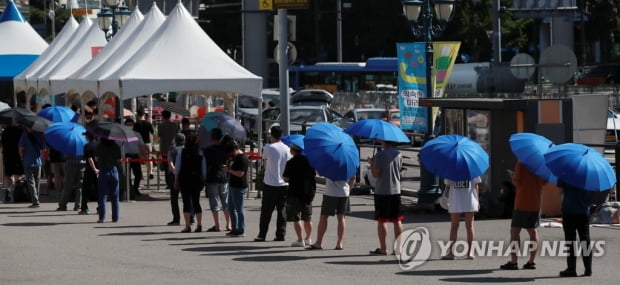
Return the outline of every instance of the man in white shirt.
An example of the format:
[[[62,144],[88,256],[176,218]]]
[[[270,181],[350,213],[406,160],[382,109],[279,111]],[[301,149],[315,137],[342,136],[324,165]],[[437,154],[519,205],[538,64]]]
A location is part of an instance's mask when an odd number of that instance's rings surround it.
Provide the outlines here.
[[[259,235],[253,240],[260,242],[265,240],[269,225],[274,209],[277,210],[276,232],[274,241],[284,241],[286,232],[286,223],[285,210],[286,194],[288,190],[288,183],[284,181],[282,176],[287,162],[291,157],[289,147],[280,141],[282,133],[280,126],[273,126],[270,130],[270,139],[271,143],[265,146],[263,152],[263,157],[265,165],[264,186],[261,209],[259,229]]]

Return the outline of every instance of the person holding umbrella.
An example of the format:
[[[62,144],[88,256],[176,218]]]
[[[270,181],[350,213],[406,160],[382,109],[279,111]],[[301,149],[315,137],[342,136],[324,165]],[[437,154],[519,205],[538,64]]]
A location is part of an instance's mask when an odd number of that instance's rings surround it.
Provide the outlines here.
[[[400,152],[394,146],[394,142],[383,140],[379,140],[382,149],[375,157],[372,161],[371,172],[372,170],[372,176],[376,178],[376,183],[374,199],[375,201],[375,218],[377,221],[377,228],[380,247],[370,252],[372,254],[387,255],[387,246],[386,242],[387,236],[387,222],[393,223],[395,239],[399,237],[403,230],[402,222],[403,218],[401,211],[401,199],[400,170],[402,167],[402,157]]]
[[[452,260],[455,258],[452,250],[457,237],[461,216],[465,215],[465,223],[467,234],[468,254],[467,259],[474,259],[472,252],[472,245],[475,233],[474,228],[474,215],[479,209],[479,185],[482,181],[479,176],[470,180],[454,181],[449,179],[445,179],[444,182],[447,188],[449,188],[449,204],[448,211],[450,215],[451,224],[449,237],[450,241],[450,246],[446,255],[442,256],[442,259],[447,260]]]
[[[592,276],[592,251],[581,247],[587,247],[591,249],[589,226],[589,219],[590,207],[588,200],[587,192],[583,189],[575,186],[570,185],[559,179],[558,185],[562,190],[562,225],[564,233],[565,241],[569,242],[567,245],[568,249],[567,264],[567,268],[559,273],[559,277],[576,277],[576,257],[575,253],[577,246],[577,233],[579,236],[580,246],[584,267],[584,272],[583,276]]]
[[[203,183],[207,174],[207,166],[205,157],[198,144],[198,138],[195,132],[190,132],[185,137],[185,146],[178,149],[175,162],[175,180],[174,187],[180,190],[183,201],[183,213],[185,224],[185,228],[180,232],[185,233],[191,232],[191,225],[190,216],[192,212],[195,214],[197,222],[194,232],[202,232],[202,209],[200,203],[200,194],[203,187]]]
[[[39,196],[40,181],[42,162],[42,153],[45,148],[45,144],[44,139],[41,133],[33,131],[33,129],[27,127],[25,131],[22,134],[18,143],[18,152],[23,164],[24,173],[26,177],[27,186],[30,193],[32,203],[30,208],[36,208],[40,207]]]

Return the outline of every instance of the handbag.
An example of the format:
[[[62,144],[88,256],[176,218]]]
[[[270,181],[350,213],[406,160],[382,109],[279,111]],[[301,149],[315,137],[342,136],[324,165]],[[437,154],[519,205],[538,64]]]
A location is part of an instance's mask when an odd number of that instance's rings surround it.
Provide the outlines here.
[[[449,208],[449,193],[450,189],[448,186],[443,192],[441,197],[439,199],[439,203],[442,208],[446,210],[450,209]]]

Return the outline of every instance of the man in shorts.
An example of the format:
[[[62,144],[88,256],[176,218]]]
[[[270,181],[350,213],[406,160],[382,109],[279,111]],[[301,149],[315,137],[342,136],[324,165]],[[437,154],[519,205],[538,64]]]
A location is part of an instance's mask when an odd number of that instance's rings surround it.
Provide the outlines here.
[[[546,182],[534,174],[520,162],[517,162],[513,176],[513,183],[516,187],[516,191],[514,207],[511,224],[511,244],[515,245],[517,250],[520,243],[520,233],[521,229],[526,229],[529,235],[532,248],[530,251],[530,256],[528,262],[524,264],[523,269],[536,269],[535,259],[537,252],[539,237],[536,229],[539,225],[540,215],[541,195],[542,187]],[[512,252],[510,261],[500,266],[500,269],[507,270],[518,270],[517,256],[515,252]]]
[[[345,216],[350,213],[350,199],[349,201],[350,190],[353,186],[355,182],[355,176],[353,176],[347,180],[349,181],[336,181],[325,177],[325,188],[321,209],[321,213],[317,233],[317,238],[315,243],[306,247],[307,250],[315,250],[322,249],[322,241],[328,225],[328,217],[336,215],[338,223],[337,230],[337,242],[334,250],[343,250],[343,239],[346,227]]]
[[[312,203],[316,190],[316,183],[315,179],[316,173],[310,164],[306,156],[302,155],[303,148],[295,144],[290,144],[290,152],[293,156],[286,164],[283,175],[284,181],[289,183],[286,205],[286,213],[287,221],[294,223],[294,228],[298,239],[290,245],[293,247],[302,247],[309,246],[311,242],[312,223],[311,219],[312,211]],[[305,231],[305,239],[302,239],[302,225],[301,221],[303,221],[303,227]]]
[[[393,142],[380,140],[380,144],[383,149],[377,153],[371,164],[371,170],[372,174],[376,179],[375,194],[374,198],[375,202],[375,220],[377,220],[377,228],[380,247],[370,252],[370,254],[381,255],[387,255],[387,222],[393,223],[395,240],[399,237],[403,230],[402,222],[403,218],[401,210],[401,197],[400,170],[402,167],[402,156],[399,150],[396,149]]]

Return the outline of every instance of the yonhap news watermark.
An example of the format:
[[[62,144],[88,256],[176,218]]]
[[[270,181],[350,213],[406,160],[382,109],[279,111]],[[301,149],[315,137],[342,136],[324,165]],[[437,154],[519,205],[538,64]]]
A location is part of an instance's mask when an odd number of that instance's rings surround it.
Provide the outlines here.
[[[470,252],[475,257],[510,257],[512,253],[520,257],[524,257],[529,256],[531,251],[537,250],[537,256],[564,257],[569,256],[571,247],[573,248],[576,256],[592,255],[594,257],[599,257],[605,254],[605,240],[593,240],[589,242],[556,240],[542,240],[537,244],[529,240],[525,240],[521,242],[498,240],[474,240],[470,248],[466,241],[458,240],[452,246],[452,253],[455,258],[465,258],[469,256]],[[394,251],[399,262],[399,266],[404,270],[410,270],[423,264],[429,259],[433,250],[433,242],[437,245],[434,249],[439,249],[440,256],[448,255],[450,251],[451,242],[447,240],[441,240],[431,241],[429,229],[422,227],[417,227],[417,228],[405,230],[396,240],[394,244]]]

